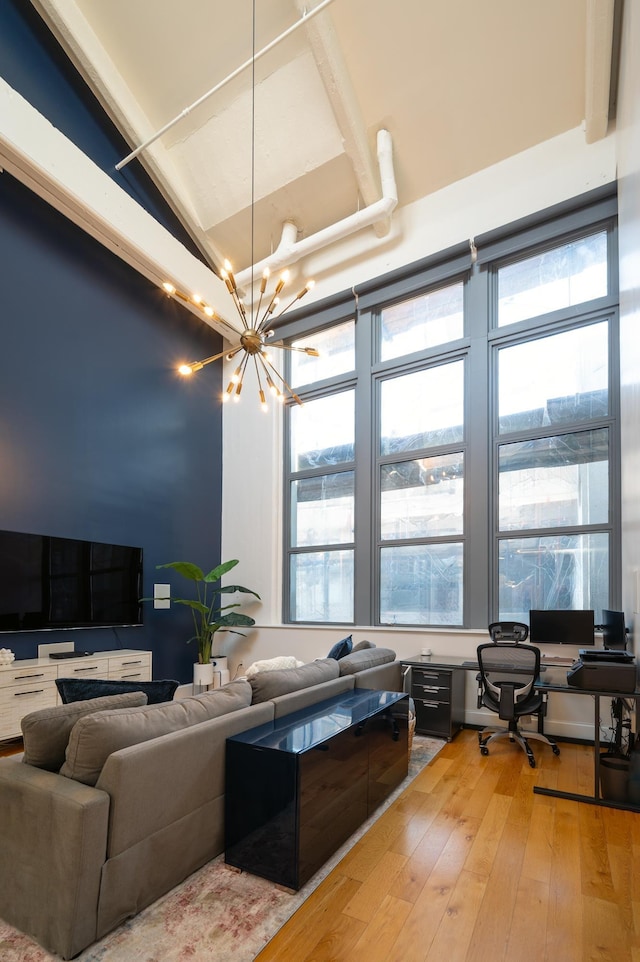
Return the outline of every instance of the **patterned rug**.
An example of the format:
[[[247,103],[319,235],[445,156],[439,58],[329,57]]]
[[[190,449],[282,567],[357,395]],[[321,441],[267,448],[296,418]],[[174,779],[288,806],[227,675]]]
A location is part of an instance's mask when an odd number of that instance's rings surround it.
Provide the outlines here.
[[[237,872],[225,865],[222,854],[138,915],[77,956],[77,962],[230,962],[251,962],[260,951],[341,859],[445,744],[442,740],[416,735],[413,741],[408,776],[391,796],[299,891],[290,893],[265,880],[246,873]],[[4,962],[57,962],[58,958],[47,952],[26,936],[0,920],[0,959]]]

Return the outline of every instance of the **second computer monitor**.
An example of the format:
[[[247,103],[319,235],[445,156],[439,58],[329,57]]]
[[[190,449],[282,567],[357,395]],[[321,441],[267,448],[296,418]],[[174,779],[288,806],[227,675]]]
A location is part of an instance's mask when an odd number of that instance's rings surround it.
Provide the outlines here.
[[[624,612],[602,609],[602,626],[603,648],[611,650],[626,650],[626,633]]]
[[[530,610],[530,640],[533,645],[542,644],[566,644],[581,647],[595,645],[594,630],[594,610],[561,610]]]

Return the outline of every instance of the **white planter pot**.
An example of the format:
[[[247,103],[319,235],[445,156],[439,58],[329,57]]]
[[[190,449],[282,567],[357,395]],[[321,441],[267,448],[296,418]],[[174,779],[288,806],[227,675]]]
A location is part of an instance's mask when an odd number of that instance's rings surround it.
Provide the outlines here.
[[[213,684],[214,671],[214,667],[212,663],[202,664],[198,663],[194,663],[193,672],[193,680],[194,688],[207,688]]]

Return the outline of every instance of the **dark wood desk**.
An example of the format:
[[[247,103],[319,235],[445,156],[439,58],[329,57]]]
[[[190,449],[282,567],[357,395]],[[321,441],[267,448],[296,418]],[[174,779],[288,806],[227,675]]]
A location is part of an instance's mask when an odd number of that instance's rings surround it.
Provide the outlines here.
[[[600,764],[601,756],[600,727],[601,721],[600,698],[631,698],[635,700],[637,715],[640,698],[640,689],[637,684],[635,691],[631,693],[579,688],[569,685],[566,680],[541,678],[537,685],[538,690],[545,692],[592,696],[594,700],[594,787],[592,795],[564,792],[559,790],[534,786],[535,793],[603,806],[634,811],[640,811],[640,806],[627,802],[618,802],[607,798],[603,798],[601,794],[601,768]]]
[[[633,693],[580,688],[569,685],[566,679],[566,671],[569,666],[560,664],[551,657],[541,662],[541,677],[536,687],[547,699],[548,694],[557,693],[575,695],[591,695],[594,699],[594,786],[592,795],[564,792],[559,790],[534,786],[535,793],[603,806],[640,812],[640,806],[625,802],[619,802],[602,797],[600,785],[601,781],[600,758],[601,752],[600,729],[601,718],[600,703],[601,698],[613,699],[618,698],[633,698],[636,703],[636,718],[640,708],[640,685],[636,684],[636,689]],[[478,671],[478,661],[468,657],[433,654],[429,656],[414,656],[400,661],[409,668],[416,666],[429,666],[437,670],[446,669],[461,671]],[[543,713],[538,714],[538,731],[543,732]]]

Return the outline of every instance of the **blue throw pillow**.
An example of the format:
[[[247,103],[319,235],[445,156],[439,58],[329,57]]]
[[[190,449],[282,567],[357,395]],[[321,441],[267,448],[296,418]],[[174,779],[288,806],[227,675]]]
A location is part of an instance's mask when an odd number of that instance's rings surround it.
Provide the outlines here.
[[[352,635],[350,635],[335,644],[331,649],[327,656],[328,658],[332,658],[338,660],[347,655],[351,652],[353,646]]]
[[[171,701],[179,684],[177,680],[164,680],[136,682],[114,679],[78,678],[57,678],[55,680],[61,699],[64,704],[101,697],[108,695],[121,694],[134,691],[146,693],[149,704]]]

